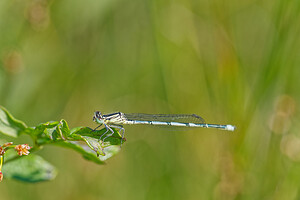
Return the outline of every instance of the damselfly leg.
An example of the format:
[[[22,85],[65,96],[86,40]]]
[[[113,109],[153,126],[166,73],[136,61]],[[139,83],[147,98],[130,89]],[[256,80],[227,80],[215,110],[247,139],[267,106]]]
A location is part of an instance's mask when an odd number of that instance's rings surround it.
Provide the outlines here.
[[[119,129],[119,133],[122,133],[118,135],[122,136],[121,137],[121,145],[119,146],[122,146],[123,138],[124,140],[125,128],[124,130],[123,126],[119,125],[111,125],[109,126],[115,128]]]
[[[95,131],[103,125],[104,124],[100,124],[100,125],[93,129],[91,130],[94,131]]]
[[[114,132],[108,125],[104,124],[104,125],[106,129],[106,131],[100,136],[99,141],[101,140],[103,136],[105,136],[104,139],[101,141],[105,142],[103,141],[108,137],[112,136],[114,133]],[[111,133],[106,136],[105,137],[106,133],[110,131]]]

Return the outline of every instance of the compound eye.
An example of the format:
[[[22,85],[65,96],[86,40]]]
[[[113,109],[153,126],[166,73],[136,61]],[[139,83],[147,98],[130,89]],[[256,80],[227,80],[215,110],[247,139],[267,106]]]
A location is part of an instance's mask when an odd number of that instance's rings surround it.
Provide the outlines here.
[[[96,111],[95,114],[96,117],[101,119],[102,118],[101,113],[102,112]]]

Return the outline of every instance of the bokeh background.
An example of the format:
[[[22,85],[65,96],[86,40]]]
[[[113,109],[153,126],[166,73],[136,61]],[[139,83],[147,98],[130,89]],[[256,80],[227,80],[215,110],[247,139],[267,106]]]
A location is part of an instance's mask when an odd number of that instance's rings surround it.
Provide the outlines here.
[[[210,123],[231,124],[238,126],[235,132],[204,129],[173,131],[143,126],[131,126],[126,128],[127,141],[118,155],[109,160],[106,165],[97,165],[87,161],[71,150],[48,146],[38,153],[58,168],[59,173],[55,180],[36,184],[28,184],[12,180],[4,180],[0,186],[0,199],[14,200],[25,199],[73,199],[138,199],[227,199],[299,199],[300,175],[299,94],[300,76],[300,3],[296,1],[269,0],[265,1],[246,0],[242,1],[205,0],[199,1],[186,0],[164,1],[117,0],[85,1],[63,0],[0,0],[0,104],[7,108],[15,117],[24,121],[30,126],[51,120],[65,119],[71,127],[82,126],[96,127],[91,118],[95,109],[107,113],[115,111],[153,113],[197,113]]]

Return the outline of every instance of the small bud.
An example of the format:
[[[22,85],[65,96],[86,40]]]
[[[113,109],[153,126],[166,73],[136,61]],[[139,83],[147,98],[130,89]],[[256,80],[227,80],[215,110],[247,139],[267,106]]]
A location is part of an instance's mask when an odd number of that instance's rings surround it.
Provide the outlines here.
[[[0,156],[4,155],[5,151],[5,150],[1,145],[0,147]]]
[[[5,151],[6,153],[7,147],[8,147],[12,145],[14,143],[12,142],[8,142],[6,143],[5,143],[1,146],[0,144],[0,156],[4,155]]]
[[[10,146],[14,143],[12,142],[8,142],[6,143],[5,143],[1,146],[6,147]]]
[[[27,144],[22,144],[20,145],[16,145],[15,150],[16,148],[16,150],[19,155],[20,156],[24,155],[28,155],[30,152],[28,151],[32,148]]]

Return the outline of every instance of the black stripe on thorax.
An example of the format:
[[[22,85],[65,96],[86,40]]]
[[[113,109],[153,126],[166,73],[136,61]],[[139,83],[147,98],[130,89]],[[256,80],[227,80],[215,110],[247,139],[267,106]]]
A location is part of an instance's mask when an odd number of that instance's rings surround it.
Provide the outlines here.
[[[106,114],[108,115],[103,115],[104,118],[108,120],[112,119],[113,118],[121,117],[121,112],[115,112],[117,113]]]

